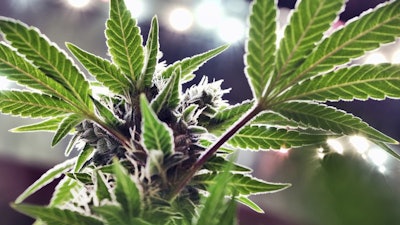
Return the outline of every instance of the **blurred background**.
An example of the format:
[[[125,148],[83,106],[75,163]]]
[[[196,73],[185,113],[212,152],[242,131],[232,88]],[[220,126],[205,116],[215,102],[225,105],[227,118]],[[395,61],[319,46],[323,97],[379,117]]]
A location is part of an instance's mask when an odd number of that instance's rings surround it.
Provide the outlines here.
[[[272,152],[240,152],[239,162],[254,168],[254,175],[267,181],[292,183],[292,187],[281,192],[256,196],[252,199],[264,208],[266,214],[258,214],[241,207],[239,213],[241,224],[262,225],[362,225],[400,224],[400,163],[361,137],[354,136],[328,141],[331,153],[327,153],[320,149],[284,149]],[[147,37],[151,17],[157,13],[161,25],[160,32],[161,50],[167,63],[211,49],[226,43],[231,43],[231,47],[224,53],[207,63],[197,73],[196,83],[204,74],[215,80],[224,79],[223,88],[233,88],[226,98],[232,103],[237,103],[251,97],[244,73],[243,55],[249,0],[126,0],[127,5],[138,20],[143,37]],[[108,0],[1,0],[0,5],[0,15],[18,19],[39,29],[63,49],[65,42],[71,42],[92,53],[107,57],[104,33],[105,23],[108,16]],[[9,205],[19,194],[49,168],[65,159],[63,151],[68,140],[50,149],[52,134],[44,133],[12,134],[7,130],[32,121],[0,115],[0,225],[30,224],[34,221],[13,211]],[[395,100],[378,101],[331,103],[362,118],[372,126],[400,141],[400,102]],[[385,46],[353,62],[356,63],[378,63],[385,62],[400,63],[400,42]],[[381,0],[349,0],[339,20],[334,26],[338,26],[385,1]],[[29,199],[30,203],[47,204],[54,186],[53,183]],[[289,10],[295,6],[295,0],[280,0],[280,26],[284,27]],[[0,89],[13,88],[12,84],[0,77]]]

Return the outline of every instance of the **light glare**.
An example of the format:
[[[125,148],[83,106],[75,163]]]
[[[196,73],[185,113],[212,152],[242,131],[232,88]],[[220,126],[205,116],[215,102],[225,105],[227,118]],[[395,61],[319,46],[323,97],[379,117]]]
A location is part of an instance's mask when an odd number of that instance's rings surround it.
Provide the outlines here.
[[[392,62],[392,63],[396,64],[400,64],[400,50],[396,51],[393,55],[391,60]]]
[[[368,152],[368,156],[373,163],[378,166],[383,166],[387,159],[387,154],[382,150],[378,148],[373,148]]]
[[[388,61],[385,56],[381,53],[373,53],[369,55],[368,55],[365,60],[365,63],[368,64],[377,64],[384,63]]]
[[[170,12],[169,18],[169,22],[172,28],[176,30],[176,31],[180,31],[180,32],[188,30],[192,25],[193,23],[193,16],[191,12],[188,9],[184,8],[176,8]]]
[[[220,38],[224,41],[228,43],[233,43],[243,38],[245,33],[245,26],[242,21],[236,18],[226,18],[220,25],[218,29],[218,34]]]
[[[127,9],[129,9],[133,17],[137,18],[143,15],[145,8],[144,4],[142,0],[129,0],[125,1]]]
[[[10,82],[7,78],[3,77],[0,77],[0,90],[4,90],[8,88],[10,84]]]
[[[71,7],[79,9],[82,9],[86,7],[90,4],[91,0],[68,0],[68,3]]]
[[[351,136],[349,139],[350,142],[354,147],[360,154],[364,154],[368,149],[370,145],[369,144],[368,140],[366,138],[359,136]]]
[[[224,14],[223,10],[221,6],[218,2],[214,1],[204,1],[197,7],[196,12],[196,17],[199,25],[204,28],[207,29],[212,29],[218,26],[222,19]]]
[[[343,154],[344,150],[343,146],[342,145],[338,140],[334,139],[328,139],[327,142],[328,145],[335,151],[340,154]]]

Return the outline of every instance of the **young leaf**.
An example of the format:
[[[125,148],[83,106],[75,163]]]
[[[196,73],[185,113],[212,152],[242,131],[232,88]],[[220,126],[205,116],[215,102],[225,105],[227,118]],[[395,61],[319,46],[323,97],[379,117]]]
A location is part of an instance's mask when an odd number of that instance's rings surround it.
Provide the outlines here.
[[[91,145],[86,144],[77,157],[78,157],[75,165],[73,171],[74,173],[78,173],[79,172],[84,168],[86,162],[87,163],[89,161],[92,156],[94,151],[95,151],[94,147],[90,146]]]
[[[99,202],[99,204],[102,200],[106,199],[110,199],[111,201],[111,196],[109,190],[110,189],[106,184],[107,182],[102,174],[102,173],[97,170],[95,172],[96,175],[92,177],[94,178],[93,183],[95,184],[95,188],[96,196]]]
[[[75,188],[79,186],[77,181],[66,176],[58,183],[53,194],[49,205],[50,207],[54,207],[61,206],[68,201],[73,198],[73,195],[71,191]]]
[[[148,151],[155,150],[160,150],[166,155],[172,154],[174,152],[173,145],[173,135],[171,129],[164,123],[159,120],[156,115],[152,110],[145,96],[141,94],[140,101],[140,105],[143,119],[142,124],[142,128],[143,142],[145,146]]]
[[[96,110],[101,117],[106,123],[108,125],[113,127],[118,125],[121,124],[121,120],[108,108],[102,104],[102,103],[95,99],[96,98],[91,97],[92,100],[95,106]]]
[[[238,196],[234,199],[239,202],[245,205],[250,208],[256,212],[260,213],[264,213],[264,210],[259,206],[251,200],[247,197],[249,196]]]
[[[246,65],[245,70],[254,97],[259,100],[262,96],[265,90],[274,70],[274,66],[276,46],[276,15],[277,7],[274,0],[255,0],[252,4],[249,21],[250,21],[249,37],[246,42],[245,65]]]
[[[50,41],[36,29],[29,27],[21,22],[6,18],[0,18],[0,29],[5,35],[5,39],[9,41],[11,44],[15,48],[41,70],[49,77],[53,79],[62,85],[81,103],[86,106],[90,106],[89,95],[90,93],[89,84],[83,75],[67,56],[67,54]]]
[[[288,91],[278,98],[281,100],[309,100],[325,102],[323,101],[354,100],[354,99],[365,100],[371,98],[381,100],[385,99],[386,97],[395,98],[400,98],[400,65],[382,64],[380,65],[364,65],[354,66],[337,70],[314,78],[303,82],[294,86]]]
[[[181,91],[180,79],[181,71],[179,67],[177,69],[171,77],[166,85],[163,89],[154,99],[151,103],[151,106],[154,112],[157,114],[164,108],[176,108],[179,103]]]
[[[56,179],[64,173],[72,168],[76,161],[76,157],[71,159],[67,160],[57,165],[50,169],[31,185],[15,200],[15,203],[20,203],[26,199],[28,197],[33,194],[40,189],[51,182]]]
[[[290,184],[275,183],[271,183],[252,177],[248,175],[240,174],[234,174],[230,173],[228,182],[224,182],[224,188],[226,192],[226,195],[231,195],[236,193],[239,195],[244,195],[246,196],[251,194],[255,194],[270,193],[285,189],[291,186]],[[217,174],[213,173],[204,173],[206,174],[197,175],[192,182],[193,184],[210,185],[215,185],[216,179]]]
[[[50,207],[35,206],[26,204],[13,204],[12,207],[18,211],[32,217],[37,218],[43,221],[48,225],[103,225],[103,223],[97,219],[89,216],[83,215],[75,211]]]
[[[205,62],[219,54],[228,48],[228,45],[224,45],[209,51],[190,57],[184,59],[180,61],[178,61],[171,65],[166,68],[162,73],[162,78],[168,78],[172,76],[174,71],[179,67],[181,67],[181,79],[184,81],[189,81],[191,80],[186,78],[190,76],[191,76],[193,72],[194,72],[200,68]]]
[[[121,164],[116,160],[114,160],[113,171],[116,177],[116,182],[115,193],[116,199],[121,205],[124,211],[128,213],[129,217],[134,217],[139,215],[142,209],[141,194],[139,189],[137,185]]]
[[[327,137],[326,135],[316,135],[304,133],[297,131],[289,131],[282,129],[270,128],[263,126],[246,126],[230,139],[230,140],[227,142],[233,146],[251,150],[262,150],[279,149],[283,147],[287,148],[292,147],[299,147],[319,143],[325,141]]]
[[[59,125],[59,126],[53,138],[52,142],[52,146],[55,146],[60,141],[67,135],[68,135],[71,130],[74,129],[75,126],[83,120],[84,119],[80,116],[76,114],[73,114],[63,119],[65,120],[63,120]]]
[[[9,131],[13,132],[30,132],[45,131],[54,132],[58,129],[59,125],[61,122],[66,117],[61,117],[63,116],[59,117],[50,118],[46,120],[36,123],[28,125],[26,125],[14,128]]]
[[[47,76],[40,70],[25,60],[22,56],[12,49],[7,46],[3,43],[0,43],[0,75],[8,76],[7,77],[9,80],[16,81],[18,84],[38,90],[48,94],[56,96],[69,102],[76,103],[76,99],[66,88],[56,81],[52,79]],[[1,16],[0,19],[1,22]]]
[[[100,82],[111,91],[117,94],[124,94],[128,91],[131,86],[129,79],[113,64],[107,60],[87,52],[70,43],[65,44],[68,48],[80,62],[89,72],[92,75]]]
[[[290,119],[312,127],[331,131],[338,134],[351,135],[360,134],[372,139],[382,142],[396,144],[396,141],[371,127],[359,118],[340,110],[321,104],[301,102],[290,102],[286,103],[282,103],[278,106],[274,107],[275,111]]]
[[[324,72],[333,68],[336,66],[344,64],[355,58],[361,56],[366,52],[377,48],[382,44],[393,42],[396,37],[400,36],[400,26],[397,25],[400,23],[400,1],[391,1],[364,15],[360,18],[351,22],[341,29],[335,32],[318,45],[317,49],[310,54],[307,59],[291,76],[292,79],[284,79],[283,82],[289,82],[294,83],[294,81],[302,80],[310,77],[320,72]]]
[[[0,91],[0,111],[5,114],[10,114],[16,116],[28,117],[37,118],[43,118],[55,116],[55,117],[71,113],[77,112],[77,110],[72,107],[67,103],[57,98],[46,95],[43,95],[38,93],[18,91]]]
[[[343,7],[345,0],[323,0],[319,1],[311,0],[302,0],[297,2],[297,5],[285,30],[284,35],[280,43],[280,47],[277,53],[276,67],[277,69],[277,77],[281,79],[285,76],[289,75],[296,69],[299,64],[305,60],[307,55],[311,52],[323,36],[324,32],[328,30],[340,11]]]
[[[126,75],[134,82],[138,79],[142,71],[144,58],[144,51],[142,45],[142,37],[140,34],[140,30],[135,19],[131,17],[131,13],[126,6],[124,0],[110,0],[110,16],[107,22],[107,27],[106,31],[107,43],[113,61],[123,72]]]
[[[148,36],[145,48],[146,48],[145,63],[143,73],[142,72],[139,84],[140,83],[142,82],[146,88],[147,88],[151,87],[152,83],[153,76],[155,72],[157,63],[158,63],[159,45],[159,36],[158,31],[159,33],[158,20],[156,16],[152,19],[151,27]]]

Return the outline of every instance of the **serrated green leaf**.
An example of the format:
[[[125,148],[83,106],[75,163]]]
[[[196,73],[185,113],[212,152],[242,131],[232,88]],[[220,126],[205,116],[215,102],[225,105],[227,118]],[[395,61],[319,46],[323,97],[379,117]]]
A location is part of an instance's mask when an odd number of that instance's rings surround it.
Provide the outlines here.
[[[180,79],[181,71],[179,67],[177,69],[169,79],[168,83],[166,85],[161,91],[154,99],[151,103],[151,106],[154,112],[157,114],[164,108],[169,108],[173,109],[178,106],[180,100],[181,90]]]
[[[245,195],[269,193],[280,191],[287,188],[291,186],[290,184],[278,183],[272,183],[261,180],[248,175],[241,174],[237,173],[231,173],[227,182],[224,182],[223,186],[226,191],[226,195],[231,195],[236,193],[238,195]],[[198,175],[194,177],[192,182],[193,184],[210,185],[215,185],[216,179],[217,174],[213,173],[208,173],[204,174]]]
[[[166,155],[172,154],[174,152],[173,143],[173,137],[172,130],[164,123],[158,119],[156,115],[151,108],[145,96],[141,94],[140,100],[140,104],[142,115],[142,131],[143,141],[144,145],[148,151],[155,150],[160,150]]]
[[[280,129],[270,127],[262,126],[246,126],[231,138],[228,142],[233,146],[251,150],[264,150],[277,149],[284,148],[297,147],[319,143],[325,141],[328,137],[325,135],[323,135],[303,133],[299,131]]]
[[[67,135],[68,135],[71,130],[74,129],[75,126],[80,123],[83,119],[80,115],[74,114],[71,115],[63,119],[58,128],[53,138],[52,142],[52,146],[55,146],[60,141]]]
[[[141,195],[140,191],[132,177],[128,174],[124,167],[116,160],[114,160],[113,171],[116,177],[116,182],[115,193],[116,199],[121,205],[124,211],[128,213],[129,217],[134,217],[138,216],[141,212],[142,208]]]
[[[75,102],[75,98],[66,88],[56,81],[47,76],[40,70],[25,60],[25,58],[9,47],[4,44],[5,43],[0,43],[0,76],[6,76],[10,80],[15,81],[19,84],[27,87],[42,91],[45,93],[56,96],[69,102]],[[1,22],[1,16],[0,19]]]
[[[204,168],[209,170],[213,172],[221,172],[225,167],[228,162],[229,164],[229,161],[222,157],[216,156],[214,156],[204,164]],[[233,164],[230,169],[231,172],[240,173],[251,173],[252,171],[252,169],[238,164]]]
[[[106,87],[111,91],[117,94],[121,94],[122,95],[128,92],[128,91],[131,86],[129,79],[119,70],[119,68],[107,60],[87,52],[70,43],[65,44],[68,48],[80,62],[89,72],[93,76],[102,84]]]
[[[137,25],[136,19],[132,18],[130,11],[126,7],[124,0],[110,0],[110,14],[106,24],[107,25],[106,34],[109,51],[113,61],[123,72],[126,75],[134,82],[138,79],[142,71],[144,60],[144,52],[142,44],[142,37],[140,34],[140,29]]]
[[[105,206],[95,207],[92,209],[98,214],[106,221],[106,225],[151,225],[151,224],[139,218],[132,218],[127,215],[120,207],[113,205],[103,205]]]
[[[0,91],[0,110],[2,113],[17,116],[36,118],[43,118],[55,116],[55,117],[71,113],[77,112],[77,110],[72,107],[67,103],[57,98],[37,93],[20,91]]]
[[[379,100],[382,100],[388,97],[397,99],[400,98],[400,65],[382,64],[380,65],[364,65],[354,66],[337,70],[314,78],[303,82],[294,86],[288,91],[278,98],[281,100],[309,100],[325,102],[323,101],[354,100],[354,99],[365,100],[371,98]]]
[[[100,171],[96,170],[95,173],[96,174],[95,179],[93,182],[95,184],[95,188],[96,196],[99,202],[99,204],[102,200],[107,199],[111,200],[111,196],[109,190],[110,188],[105,184],[108,182],[106,182],[104,177]]]
[[[276,15],[277,7],[274,0],[255,0],[252,4],[249,18],[250,24],[248,38],[246,42],[245,65],[245,72],[249,82],[254,98],[258,99],[262,97],[263,93],[266,89],[274,70],[274,66],[276,46]]]
[[[89,94],[90,94],[89,84],[82,73],[78,69],[68,57],[66,53],[49,40],[35,28],[29,27],[22,22],[7,18],[2,17],[0,20],[0,29],[3,34],[5,34],[5,39],[9,41],[12,46],[16,48],[18,52],[24,55],[28,59],[49,77],[56,81],[66,88],[75,98],[75,103],[81,103],[86,106],[90,106]]]
[[[179,67],[181,67],[181,80],[184,81],[188,81],[192,80],[188,78],[188,76],[195,77],[191,74],[196,71],[206,62],[210,59],[216,56],[228,48],[228,45],[224,45],[209,51],[190,57],[188,57],[169,66],[162,72],[162,78],[168,78],[172,76],[174,71]]]
[[[225,200],[225,196],[229,195],[229,191],[226,185],[230,182],[231,177],[229,171],[232,164],[227,164],[221,173],[213,176],[208,176],[210,183],[208,183],[209,187],[208,188],[209,196],[202,199],[202,207],[200,212],[194,223],[194,224],[199,225],[219,225],[222,217],[221,217],[227,209],[228,205]],[[195,182],[200,177],[204,178],[205,174],[193,178]],[[228,217],[223,219],[229,219]]]
[[[32,132],[43,131],[54,132],[58,129],[59,125],[61,122],[65,117],[53,117],[55,118],[50,118],[46,120],[36,123],[28,125],[21,126],[14,128],[9,131],[13,132]]]
[[[52,195],[49,206],[52,207],[62,206],[63,204],[67,202],[73,198],[73,195],[71,191],[75,188],[79,186],[77,182],[69,177],[64,177],[57,185]]]
[[[113,127],[118,125],[121,124],[121,120],[107,107],[105,106],[100,102],[92,97],[91,98],[95,106],[97,112],[100,116],[106,123],[108,125]]]
[[[241,103],[234,105],[230,107],[217,112],[211,119],[209,123],[208,123],[206,127],[209,131],[210,132],[216,134],[222,134],[227,129],[235,123],[253,106],[254,102],[252,101],[245,101]]]
[[[81,151],[77,157],[77,160],[73,170],[76,173],[81,171],[81,169],[83,169],[85,165],[91,158],[95,150],[94,147],[91,146],[87,144],[84,147]]]
[[[315,46],[321,39],[324,33],[331,27],[334,20],[343,7],[345,0],[323,0],[319,1],[311,0],[298,1],[297,5],[284,32],[284,35],[280,43],[280,47],[277,53],[276,64],[277,77],[283,80],[285,76],[289,75],[305,60],[307,55],[313,50]]]
[[[336,108],[321,104],[301,102],[289,102],[280,104],[274,107],[274,110],[279,113],[290,119],[306,125],[312,127],[330,131],[338,134],[347,135],[352,135],[359,134],[378,141],[389,143],[397,143],[396,141],[371,127],[360,119],[341,110],[337,110]]]
[[[290,127],[291,128],[296,129],[300,127],[304,127],[302,125],[283,116],[275,112],[270,111],[266,111],[266,112],[261,113],[254,118],[250,123],[250,125],[255,126],[266,126],[280,128],[286,128]]]
[[[138,83],[143,83],[145,88],[150,88],[152,84],[153,77],[155,72],[157,63],[158,63],[159,45],[159,28],[157,16],[153,17],[151,25],[146,44],[145,49],[146,47],[145,63],[143,72],[141,75],[140,82]]]
[[[92,176],[90,174],[86,173],[81,173],[69,172],[71,173],[66,173],[66,177],[67,176],[85,185],[91,185],[93,184],[92,180]]]
[[[251,200],[246,196],[237,196],[235,199],[239,202],[245,205],[250,208],[256,212],[260,213],[264,213],[264,210],[259,206]]]
[[[350,22],[343,28],[335,32],[318,45],[316,49],[308,56],[306,61],[291,75],[291,79],[287,79],[281,80],[286,83],[290,82],[293,84],[297,81],[306,79],[318,73],[333,69],[336,66],[344,64],[355,58],[362,56],[366,52],[378,48],[380,45],[394,41],[396,37],[400,36],[400,12],[400,1],[391,1],[364,15],[357,19]]]
[[[51,182],[56,179],[64,173],[72,168],[76,161],[76,157],[71,159],[67,160],[57,165],[50,169],[45,173],[31,185],[15,200],[15,203],[20,203],[40,189]]]
[[[103,225],[103,223],[97,219],[89,216],[83,215],[75,211],[50,207],[37,206],[26,204],[12,204],[13,208],[20,212],[43,221],[48,225]]]

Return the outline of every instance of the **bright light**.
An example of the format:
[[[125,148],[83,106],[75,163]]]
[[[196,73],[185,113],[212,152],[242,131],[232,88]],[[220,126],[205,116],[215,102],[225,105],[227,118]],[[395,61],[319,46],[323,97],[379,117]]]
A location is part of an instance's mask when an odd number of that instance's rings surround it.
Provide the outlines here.
[[[130,11],[133,17],[137,18],[141,16],[144,13],[145,9],[145,5],[143,1],[141,0],[126,0],[125,2],[126,6]]]
[[[334,139],[328,139],[327,142],[328,145],[335,151],[340,154],[343,154],[344,150],[343,146],[342,145],[338,140]]]
[[[388,62],[388,61],[385,56],[381,53],[374,53],[370,54],[366,57],[365,62],[367,64],[376,64]]]
[[[0,77],[0,90],[2,90],[7,89],[10,84],[10,82],[7,78],[3,77]]]
[[[324,149],[320,147],[321,148],[317,148],[317,155],[319,159],[323,159],[325,155],[324,153]]]
[[[204,1],[197,7],[195,16],[196,16],[198,24],[202,27],[206,29],[211,29],[216,27],[221,21],[224,15],[224,13],[221,5],[216,1],[208,0],[210,1]]]
[[[170,12],[169,18],[169,22],[172,28],[176,30],[176,31],[180,31],[180,32],[188,30],[192,25],[193,23],[193,16],[191,12],[188,9],[184,8],[176,8]]]
[[[384,166],[379,166],[378,168],[379,172],[384,173],[386,172],[386,167]]]
[[[400,50],[399,50],[395,52],[392,57],[391,62],[395,64],[400,64]]]
[[[219,27],[218,28],[218,34],[220,38],[224,41],[228,43],[233,43],[243,38],[245,33],[245,27],[244,22],[236,18],[226,18],[221,23]]]
[[[70,6],[74,8],[81,9],[85,8],[86,7],[90,4],[91,0],[69,0],[67,1]]]
[[[388,158],[387,155],[382,149],[378,148],[373,148],[368,152],[368,156],[373,163],[378,166],[383,166],[387,159]]]
[[[368,149],[370,145],[369,144],[368,140],[366,138],[359,136],[351,136],[349,139],[350,142],[354,147],[360,154],[364,154]]]
[[[288,153],[290,149],[289,148],[285,148],[283,146],[279,151],[279,153],[285,154],[289,154]]]

